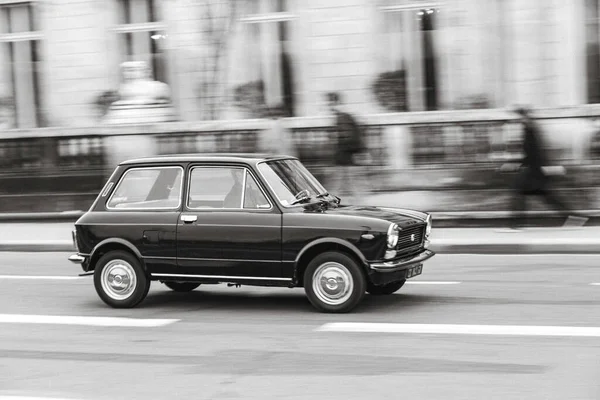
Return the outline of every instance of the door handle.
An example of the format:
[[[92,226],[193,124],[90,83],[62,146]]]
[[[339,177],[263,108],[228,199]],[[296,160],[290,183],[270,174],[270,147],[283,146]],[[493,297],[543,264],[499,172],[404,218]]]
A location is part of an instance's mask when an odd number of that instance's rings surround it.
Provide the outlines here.
[[[195,215],[183,215],[182,214],[181,219],[184,223],[191,223],[197,221],[197,216]]]

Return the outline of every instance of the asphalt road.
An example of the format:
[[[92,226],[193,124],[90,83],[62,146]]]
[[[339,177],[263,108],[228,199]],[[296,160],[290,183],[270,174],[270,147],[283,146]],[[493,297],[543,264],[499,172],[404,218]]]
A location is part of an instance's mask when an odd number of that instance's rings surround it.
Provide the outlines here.
[[[78,267],[67,262],[65,253],[0,253],[0,396],[82,399],[376,399],[600,399],[600,337],[543,336],[544,328],[531,328],[530,336],[523,335],[523,326],[600,327],[600,285],[600,256],[478,256],[438,255],[427,265],[422,276],[390,297],[368,297],[354,314],[331,315],[314,312],[301,290],[204,286],[189,294],[177,294],[156,283],[140,308],[129,310],[109,310],[97,297],[90,277],[75,279],[48,279],[77,276]],[[85,321],[74,317],[123,317],[141,319],[175,319],[170,324],[152,327],[96,326],[62,324]],[[386,329],[404,330],[407,324],[418,324],[417,329],[442,329],[440,333],[375,332],[383,326],[371,326],[374,332],[319,331],[340,322],[354,322],[362,330],[366,323],[394,323]],[[497,325],[512,325],[516,335],[450,334],[447,325],[476,325],[497,333]],[[7,319],[16,315],[39,323],[41,316],[71,317],[54,324],[11,322]]]

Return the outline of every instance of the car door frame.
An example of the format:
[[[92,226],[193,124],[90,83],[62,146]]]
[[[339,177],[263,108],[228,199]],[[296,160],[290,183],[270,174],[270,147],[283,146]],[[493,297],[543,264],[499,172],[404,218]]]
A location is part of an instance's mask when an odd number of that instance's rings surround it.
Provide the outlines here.
[[[208,162],[192,162],[187,165],[185,173],[185,185],[181,213],[177,223],[177,274],[169,274],[168,278],[189,278],[207,281],[223,281],[280,285],[286,286],[292,279],[283,275],[282,256],[282,213],[258,174],[249,163],[237,162]],[[238,168],[244,171],[243,193],[245,197],[245,178],[250,175],[269,204],[269,209],[252,209],[240,208],[206,208],[198,209],[189,207],[189,196],[192,189],[192,171],[197,168],[216,168],[227,169]],[[189,225],[213,227],[212,233],[216,239],[212,243],[218,247],[209,254],[218,254],[215,258],[185,257],[191,252],[184,246],[191,246],[186,242],[190,232],[184,233],[181,227]],[[226,230],[235,231],[236,226],[246,240],[245,244],[251,241],[247,238],[267,237],[277,241],[263,245],[263,253],[268,255],[268,259],[256,256],[260,251],[250,254],[250,258],[224,257],[228,247],[231,249],[231,242],[224,238]],[[208,240],[208,233],[201,232],[203,236],[199,240],[199,249],[211,249],[203,242]],[[262,236],[252,230],[266,229],[267,234]],[[227,223],[242,219],[242,224]],[[261,224],[262,219],[270,222]],[[242,214],[251,218],[240,217]],[[270,216],[264,218],[258,216]]]
[[[111,241],[116,238],[132,244],[139,252],[143,262],[150,274],[173,270],[176,266],[177,244],[176,237],[177,223],[181,214],[184,199],[183,194],[185,190],[187,163],[171,162],[167,163],[153,163],[125,166],[116,177],[114,173],[101,194],[101,202],[103,226],[110,225],[121,225],[121,231],[118,235],[112,236],[96,234],[105,241]],[[109,204],[128,174],[137,170],[160,169],[168,169],[169,168],[180,169],[182,173],[179,196],[179,202],[177,207],[160,207],[120,208],[110,207]],[[100,225],[92,227],[94,232],[101,232]]]

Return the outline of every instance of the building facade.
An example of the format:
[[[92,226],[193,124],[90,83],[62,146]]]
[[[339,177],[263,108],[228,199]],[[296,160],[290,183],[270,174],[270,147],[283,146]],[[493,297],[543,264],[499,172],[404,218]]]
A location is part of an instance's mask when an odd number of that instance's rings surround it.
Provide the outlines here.
[[[314,116],[326,112],[323,94],[329,91],[340,91],[349,108],[361,113],[444,110],[462,108],[495,108],[523,102],[538,107],[564,107],[600,102],[600,41],[599,0],[311,0],[0,0],[0,129],[98,125],[111,102],[118,98],[124,81],[120,66],[127,61],[143,61],[149,66],[151,79],[168,84],[178,120],[188,121],[266,117],[275,109],[286,116]]]

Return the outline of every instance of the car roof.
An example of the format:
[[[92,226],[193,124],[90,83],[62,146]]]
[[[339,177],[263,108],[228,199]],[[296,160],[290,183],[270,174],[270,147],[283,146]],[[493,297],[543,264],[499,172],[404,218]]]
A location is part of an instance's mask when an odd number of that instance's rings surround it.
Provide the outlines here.
[[[189,154],[176,154],[145,157],[122,161],[119,165],[129,165],[138,164],[159,163],[202,162],[244,163],[257,164],[258,162],[282,159],[296,159],[296,157],[285,155],[280,155],[253,153],[193,153]]]

